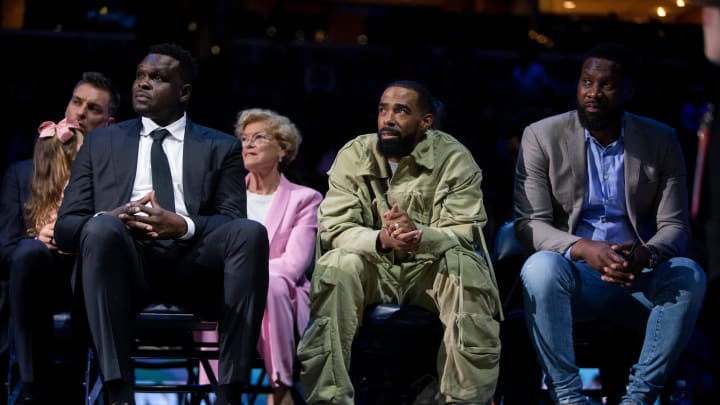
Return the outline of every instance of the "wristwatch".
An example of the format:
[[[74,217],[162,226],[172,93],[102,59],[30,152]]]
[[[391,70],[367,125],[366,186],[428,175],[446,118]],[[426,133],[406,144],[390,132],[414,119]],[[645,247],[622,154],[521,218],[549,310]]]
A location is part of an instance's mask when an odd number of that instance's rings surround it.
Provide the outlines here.
[[[650,253],[650,259],[649,257],[647,268],[652,269],[654,269],[658,263],[659,259],[659,254],[657,248],[651,245],[646,245]]]

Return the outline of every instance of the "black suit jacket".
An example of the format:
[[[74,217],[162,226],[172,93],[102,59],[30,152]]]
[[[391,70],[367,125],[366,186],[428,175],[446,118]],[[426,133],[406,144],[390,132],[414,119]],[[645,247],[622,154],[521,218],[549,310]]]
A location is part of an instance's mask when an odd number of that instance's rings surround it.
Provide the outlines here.
[[[86,221],[98,212],[112,210],[130,201],[136,171],[141,122],[138,118],[95,130],[88,134],[75,160],[55,227],[55,240],[60,249],[67,252],[76,252],[81,231]],[[196,237],[232,219],[246,217],[245,172],[241,154],[241,143],[234,137],[216,130],[195,124],[188,120],[183,145],[183,183],[184,197],[189,215],[196,227]]]
[[[31,159],[14,163],[7,168],[2,183],[2,187],[0,191],[0,257],[2,264],[3,275],[7,275],[5,265],[11,252],[18,240],[27,236],[27,230],[30,226],[24,206],[30,198],[33,166]]]
[[[30,225],[24,206],[30,197],[33,166],[31,159],[14,163],[7,168],[3,179],[0,191],[0,273],[3,277],[0,277],[0,353],[4,353],[7,349],[8,337],[8,323],[9,317],[7,279],[9,275],[10,255],[19,240],[28,236],[27,231]]]

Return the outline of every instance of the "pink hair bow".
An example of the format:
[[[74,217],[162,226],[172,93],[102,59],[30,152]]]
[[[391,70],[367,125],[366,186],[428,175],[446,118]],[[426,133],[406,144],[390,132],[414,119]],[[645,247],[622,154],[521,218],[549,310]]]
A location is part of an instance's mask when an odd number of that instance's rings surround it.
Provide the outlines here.
[[[74,130],[81,130],[80,124],[76,121],[71,119],[64,119],[56,124],[51,121],[46,121],[41,124],[38,129],[40,139],[41,138],[52,137],[56,135],[61,143],[65,143],[74,136]]]

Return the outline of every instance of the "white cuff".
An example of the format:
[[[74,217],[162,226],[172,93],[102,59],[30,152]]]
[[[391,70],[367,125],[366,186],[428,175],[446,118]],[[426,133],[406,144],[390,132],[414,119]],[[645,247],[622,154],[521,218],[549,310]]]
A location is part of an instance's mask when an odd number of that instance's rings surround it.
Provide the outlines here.
[[[187,240],[193,237],[195,233],[195,225],[193,221],[188,217],[180,214],[177,214],[180,216],[184,219],[187,225],[187,230],[186,234],[177,239],[182,240]]]

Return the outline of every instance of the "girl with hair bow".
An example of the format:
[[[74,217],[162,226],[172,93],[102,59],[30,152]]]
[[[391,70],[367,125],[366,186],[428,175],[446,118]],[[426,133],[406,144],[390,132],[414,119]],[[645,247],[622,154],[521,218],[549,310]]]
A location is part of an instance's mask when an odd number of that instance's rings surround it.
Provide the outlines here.
[[[33,162],[33,171],[31,191],[31,197],[26,205],[26,209],[31,222],[28,234],[43,242],[51,250],[57,249],[54,242],[53,231],[57,211],[62,201],[63,191],[69,178],[71,166],[84,139],[84,135],[78,122],[74,120],[65,118],[56,124],[51,121],[45,121],[38,127],[39,137],[34,147]]]
[[[52,312],[70,310],[73,304],[71,286],[69,282],[75,260],[74,256],[59,251],[54,241],[54,228],[58,210],[62,201],[64,188],[69,180],[71,167],[84,138],[84,133],[76,120],[65,119],[56,124],[50,121],[43,122],[38,129],[39,135],[34,147],[29,195],[24,207],[27,238],[20,239],[11,253],[9,287],[11,298],[11,322],[15,345],[14,349],[18,358],[32,359],[28,362],[18,362],[21,374],[33,376],[30,380],[23,379],[22,403],[34,403],[39,387],[49,384],[50,351],[47,337],[53,334]],[[27,290],[20,286],[34,285],[32,297],[27,297]],[[13,300],[13,293],[25,297]]]

